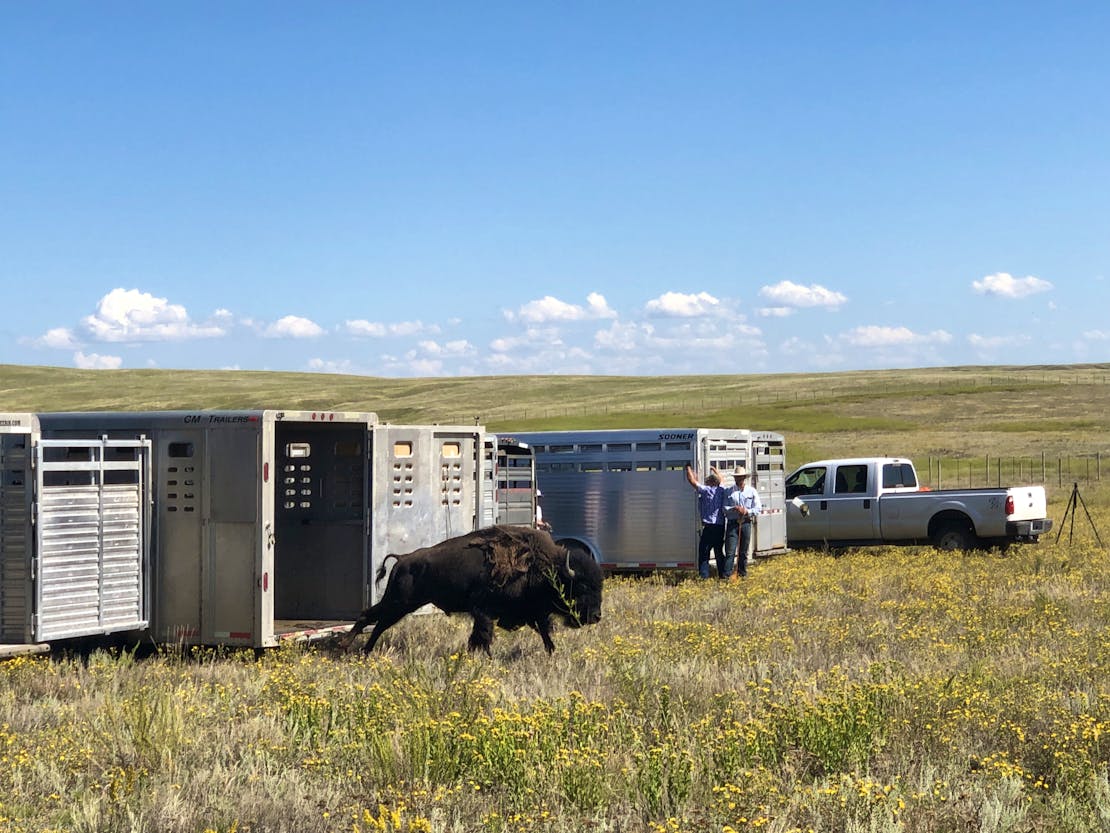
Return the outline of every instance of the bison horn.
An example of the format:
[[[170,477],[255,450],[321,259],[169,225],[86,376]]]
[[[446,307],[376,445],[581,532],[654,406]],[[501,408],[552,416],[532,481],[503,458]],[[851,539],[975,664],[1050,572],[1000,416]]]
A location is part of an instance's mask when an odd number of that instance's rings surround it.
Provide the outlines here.
[[[573,578],[575,577],[575,571],[571,568],[570,561],[570,556],[571,554],[569,546],[566,549],[566,569],[570,577]]]

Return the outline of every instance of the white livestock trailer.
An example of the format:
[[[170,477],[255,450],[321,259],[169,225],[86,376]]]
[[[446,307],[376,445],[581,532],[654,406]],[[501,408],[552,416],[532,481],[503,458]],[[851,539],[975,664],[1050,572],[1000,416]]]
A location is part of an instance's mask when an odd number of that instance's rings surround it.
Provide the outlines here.
[[[288,639],[314,638],[347,628],[361,610],[378,599],[374,575],[387,554],[409,551],[478,528],[486,515],[482,457],[485,433],[479,426],[384,426],[374,414],[321,411],[206,411],[41,413],[0,418],[4,479],[0,547],[0,643],[33,642],[124,630],[164,643],[267,647]],[[54,531],[64,521],[74,532],[61,552],[82,564],[55,575]],[[125,557],[134,588],[128,615],[107,615],[118,596]],[[120,556],[115,525],[127,523],[135,553]],[[51,512],[57,498],[82,509],[83,516]],[[97,606],[96,617],[79,605]],[[79,520],[90,528],[77,536]]]

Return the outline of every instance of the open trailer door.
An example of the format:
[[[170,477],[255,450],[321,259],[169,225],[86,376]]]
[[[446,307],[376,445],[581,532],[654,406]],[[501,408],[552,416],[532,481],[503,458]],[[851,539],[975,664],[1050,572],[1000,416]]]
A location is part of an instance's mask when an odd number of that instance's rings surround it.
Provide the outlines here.
[[[35,448],[34,537],[32,572],[34,595],[33,637],[38,642],[147,628],[149,620],[150,439],[118,440],[103,439],[40,440]]]

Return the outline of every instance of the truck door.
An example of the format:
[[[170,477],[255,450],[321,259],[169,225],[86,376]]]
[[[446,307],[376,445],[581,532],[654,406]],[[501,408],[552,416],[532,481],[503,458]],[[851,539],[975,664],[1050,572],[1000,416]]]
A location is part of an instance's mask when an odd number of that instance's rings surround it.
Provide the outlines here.
[[[829,541],[867,541],[876,539],[880,536],[877,525],[878,505],[873,496],[877,491],[872,483],[873,467],[864,462],[836,465],[833,475],[832,490],[827,494],[828,536]]]
[[[785,486],[788,543],[821,542],[828,539],[828,502],[826,498],[826,485],[828,470],[826,466],[818,465],[799,469],[787,478]],[[808,512],[804,513],[792,501],[796,498],[803,502]]]
[[[35,545],[32,569],[34,580],[34,640],[43,641],[147,628],[148,622],[148,588],[150,505],[150,440],[92,440],[41,440],[35,450]]]

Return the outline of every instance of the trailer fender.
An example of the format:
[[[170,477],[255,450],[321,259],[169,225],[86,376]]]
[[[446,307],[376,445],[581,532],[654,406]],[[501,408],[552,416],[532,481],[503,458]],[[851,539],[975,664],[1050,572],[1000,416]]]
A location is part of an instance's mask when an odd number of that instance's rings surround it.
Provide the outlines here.
[[[601,564],[600,552],[596,545],[588,538],[580,536],[561,536],[555,538],[556,544],[567,548],[573,551],[583,552],[593,558],[597,563]]]

